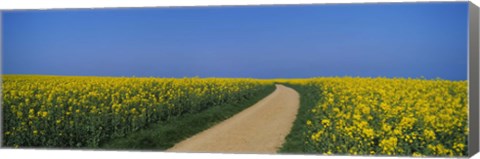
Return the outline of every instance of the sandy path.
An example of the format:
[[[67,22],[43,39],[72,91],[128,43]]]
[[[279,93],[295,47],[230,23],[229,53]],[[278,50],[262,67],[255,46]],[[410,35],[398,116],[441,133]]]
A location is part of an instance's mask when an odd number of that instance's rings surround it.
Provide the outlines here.
[[[293,89],[280,85],[276,85],[276,90],[272,93],[254,105],[248,108],[228,119],[200,133],[177,144],[166,151],[181,152],[217,152],[250,153],[276,153],[277,149],[282,145],[291,128],[296,117],[299,105],[299,94]]]

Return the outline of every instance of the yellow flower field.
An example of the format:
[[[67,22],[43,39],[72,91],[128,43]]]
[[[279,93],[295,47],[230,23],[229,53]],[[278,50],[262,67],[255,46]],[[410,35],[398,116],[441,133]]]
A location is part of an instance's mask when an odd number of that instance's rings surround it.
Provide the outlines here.
[[[290,83],[318,89],[319,102],[306,114],[308,119],[305,123],[306,152],[318,152],[328,154],[379,155],[450,156],[465,156],[467,152],[468,127],[467,122],[468,107],[467,96],[467,81],[459,81],[411,79],[363,78],[321,78],[310,80],[295,80]]]
[[[150,123],[188,112],[198,112],[210,106],[225,103],[236,103],[250,97],[271,83],[266,81],[249,79],[223,79],[213,78],[209,79],[191,78],[178,79],[156,78],[129,78],[95,77],[42,76],[41,76],[5,75],[3,79],[2,91],[3,127],[4,131],[3,146],[77,147],[96,147],[101,140],[124,135],[136,130],[140,129]]]
[[[6,75],[3,79],[2,97],[4,146],[77,147],[95,147],[102,141],[121,136],[143,128],[148,124],[163,120],[189,112],[194,113],[202,111],[213,105],[241,102],[267,86],[271,86],[274,82],[304,88],[302,99],[310,99],[315,104],[310,104],[306,113],[299,113],[307,119],[302,124],[302,151],[308,153],[366,155],[448,156],[467,156],[468,119],[467,82],[461,81],[391,78],[357,78],[345,77],[301,79],[282,79],[268,80],[246,79],[196,78],[171,79],[167,78],[128,78],[94,77],[41,76]]]

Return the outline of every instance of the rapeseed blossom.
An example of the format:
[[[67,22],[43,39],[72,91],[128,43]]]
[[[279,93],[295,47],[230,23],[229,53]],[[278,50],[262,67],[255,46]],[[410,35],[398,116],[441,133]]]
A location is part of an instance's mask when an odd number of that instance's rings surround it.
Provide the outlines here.
[[[24,147],[30,146],[55,147],[66,147],[99,146],[97,142],[114,137],[120,137],[144,127],[149,123],[156,122],[165,118],[187,112],[197,112],[214,105],[225,103],[238,102],[253,96],[258,92],[273,84],[273,81],[248,79],[232,79],[210,78],[206,79],[192,78],[175,79],[171,78],[124,78],[102,77],[80,77],[9,75],[3,75],[2,95],[3,123],[3,146]]]
[[[307,122],[305,128],[305,142],[309,152],[342,154],[361,155],[398,155],[421,156],[466,156],[468,151],[466,145],[468,135],[467,116],[468,107],[467,94],[467,81],[460,81],[413,79],[363,78],[342,77],[344,78],[322,78],[286,81],[294,85],[300,85],[317,94],[319,100],[307,113],[307,120],[315,124]]]

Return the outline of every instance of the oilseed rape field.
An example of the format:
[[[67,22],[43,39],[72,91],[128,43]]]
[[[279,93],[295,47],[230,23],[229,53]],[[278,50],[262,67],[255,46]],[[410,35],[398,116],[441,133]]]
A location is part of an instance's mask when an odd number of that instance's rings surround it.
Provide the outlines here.
[[[467,156],[468,120],[467,81],[407,79],[367,78],[317,78],[319,79],[291,81],[292,84],[307,88],[307,93],[314,94],[311,98],[316,100],[303,115],[307,116],[303,122],[303,130],[304,152],[311,153],[363,155],[453,156]]]
[[[272,83],[249,79],[205,79],[191,78],[179,79],[135,78],[80,77],[34,76],[5,75],[3,79],[2,105],[3,115],[3,146],[18,147],[95,147],[103,140],[124,135],[137,130],[148,124],[174,116],[178,116],[188,112],[192,113],[202,111],[210,106],[225,103],[238,102],[250,97]]]
[[[301,100],[299,113],[290,134],[285,139],[284,147],[293,147],[303,153],[326,154],[425,156],[467,156],[468,120],[467,81],[454,81],[438,79],[331,77],[300,79],[273,79],[267,80],[240,78],[142,78],[97,77],[4,75],[2,89],[3,147],[97,147],[100,142],[125,135],[145,128],[146,125],[188,113],[200,113],[213,105],[242,102],[270,86],[279,83],[292,88],[299,92]],[[289,152],[289,149],[283,149],[279,152]]]

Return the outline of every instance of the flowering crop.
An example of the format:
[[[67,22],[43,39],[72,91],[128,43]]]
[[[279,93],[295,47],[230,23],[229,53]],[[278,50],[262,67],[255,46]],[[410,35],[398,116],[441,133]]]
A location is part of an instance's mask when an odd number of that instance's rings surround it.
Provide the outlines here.
[[[96,147],[102,141],[114,137],[122,136],[142,128],[148,124],[188,112],[197,112],[217,104],[240,102],[275,82],[286,83],[306,88],[302,98],[312,99],[316,104],[311,106],[306,114],[300,114],[307,118],[303,124],[304,152],[311,153],[364,155],[402,155],[425,156],[466,156],[468,131],[467,118],[468,113],[467,88],[467,81],[429,80],[419,79],[357,78],[344,77],[340,78],[290,79],[263,80],[247,79],[209,79],[191,78],[179,79],[157,78],[130,78],[27,76],[8,75],[3,77],[2,107],[3,111],[4,146]]]
[[[329,154],[376,155],[402,155],[425,156],[467,156],[467,138],[468,134],[467,115],[467,81],[461,81],[410,79],[364,78],[355,78],[345,77],[343,78],[320,78],[309,80],[300,80],[290,81],[291,84],[302,85],[306,87],[316,87],[320,101],[306,114],[308,119],[305,123],[305,151]]]
[[[3,129],[3,146],[82,147],[97,147],[101,141],[114,137],[122,136],[142,128],[151,123],[188,112],[198,112],[214,105],[239,102],[252,96],[272,83],[267,81],[248,79],[188,78],[180,79],[158,78],[123,78],[101,77],[75,77],[4,75],[2,89]]]

